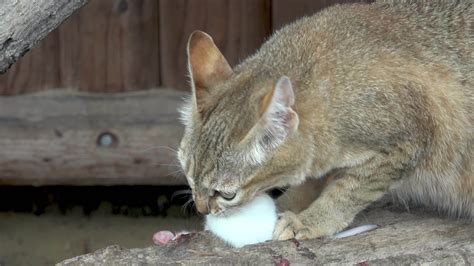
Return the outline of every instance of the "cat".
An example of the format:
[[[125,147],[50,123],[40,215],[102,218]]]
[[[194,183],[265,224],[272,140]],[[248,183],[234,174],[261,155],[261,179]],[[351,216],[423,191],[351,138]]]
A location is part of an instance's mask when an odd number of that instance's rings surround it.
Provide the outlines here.
[[[185,130],[177,155],[192,191],[198,213],[223,215],[275,187],[304,187],[303,183],[330,175],[334,178],[308,207],[298,212],[287,211],[280,213],[273,235],[273,240],[302,239],[330,236],[346,228],[358,213],[375,201],[390,193],[404,202],[428,205],[455,217],[474,217],[474,5],[468,1],[378,1],[372,4],[347,4],[330,7],[312,16],[303,18],[274,33],[257,52],[232,69],[209,35],[200,31],[193,32],[189,38],[187,49],[190,80],[192,92],[181,110]]]

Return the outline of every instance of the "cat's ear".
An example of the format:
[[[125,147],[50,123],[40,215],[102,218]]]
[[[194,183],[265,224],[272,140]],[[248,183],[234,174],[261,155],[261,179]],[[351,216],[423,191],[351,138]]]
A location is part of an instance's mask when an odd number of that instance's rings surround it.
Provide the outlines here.
[[[263,98],[260,104],[260,109],[262,113],[261,121],[260,122],[265,130],[264,134],[265,144],[272,146],[279,146],[291,133],[297,129],[299,122],[298,114],[292,108],[295,102],[294,93],[291,81],[287,76],[282,76],[277,82],[273,90],[267,93]]]
[[[247,151],[247,158],[254,163],[262,163],[266,158],[268,153],[283,143],[293,132],[297,130],[299,123],[299,118],[297,113],[292,108],[295,102],[293,87],[289,78],[283,75],[277,82],[273,89],[264,96],[260,102],[259,111],[261,116],[258,122],[250,131],[247,139],[252,142]]]
[[[188,59],[188,67],[191,80],[195,107],[199,113],[206,107],[207,98],[211,96],[211,90],[214,85],[227,79],[234,74],[233,73],[232,69],[227,61],[215,44],[209,35],[201,31],[194,31],[189,38],[187,47]]]

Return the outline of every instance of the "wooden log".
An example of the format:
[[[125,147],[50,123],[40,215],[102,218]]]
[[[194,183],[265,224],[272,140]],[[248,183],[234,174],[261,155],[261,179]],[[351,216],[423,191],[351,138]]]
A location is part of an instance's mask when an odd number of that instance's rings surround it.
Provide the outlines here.
[[[29,0],[2,0],[0,3],[0,73],[4,73],[10,66],[50,32],[58,26],[75,11],[87,3],[87,0],[37,0],[33,1]]]
[[[305,241],[291,241],[267,242],[235,249],[229,247],[206,232],[195,233],[186,238],[181,238],[165,246],[156,246],[139,249],[127,249],[116,245],[105,248],[92,253],[65,260],[57,265],[194,265],[198,264],[209,265],[421,265],[425,264],[448,265],[474,265],[474,223],[461,220],[457,221],[444,218],[439,218],[437,214],[419,210],[409,213],[390,204],[383,204],[383,206],[375,206],[359,215],[353,224],[379,224],[378,229],[355,236],[335,240],[327,239],[317,239]]]
[[[185,93],[172,90],[157,89],[147,91],[110,94],[96,94],[59,90],[16,96],[0,97],[0,184],[19,185],[105,185],[132,184],[157,184],[164,185],[185,184],[184,178],[180,176],[174,149],[176,149],[182,134],[182,128],[178,121],[177,109]]]

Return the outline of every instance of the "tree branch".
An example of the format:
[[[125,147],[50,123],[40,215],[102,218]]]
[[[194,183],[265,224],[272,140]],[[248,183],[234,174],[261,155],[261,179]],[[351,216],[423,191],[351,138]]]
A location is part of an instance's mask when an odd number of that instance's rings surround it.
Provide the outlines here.
[[[86,4],[88,0],[2,0],[0,3],[0,74],[6,72],[8,68],[26,53],[50,32],[56,28],[76,10]]]
[[[264,265],[281,265],[296,264],[311,265],[320,264],[351,265],[355,264],[366,265],[377,264],[381,265],[394,264],[398,265],[432,263],[444,265],[470,265],[474,263],[474,224],[468,221],[458,221],[440,218],[435,214],[419,210],[412,213],[408,213],[389,204],[378,205],[358,216],[353,225],[372,223],[380,225],[379,229],[351,237],[334,240],[323,240],[270,242],[233,249],[227,246],[207,233],[197,233],[186,239],[175,241],[166,246],[154,246],[142,249],[126,249],[119,246],[111,246],[92,253],[63,261],[57,265],[80,265],[87,264],[128,265],[133,264],[140,265],[163,264],[201,264],[228,265],[241,264]]]

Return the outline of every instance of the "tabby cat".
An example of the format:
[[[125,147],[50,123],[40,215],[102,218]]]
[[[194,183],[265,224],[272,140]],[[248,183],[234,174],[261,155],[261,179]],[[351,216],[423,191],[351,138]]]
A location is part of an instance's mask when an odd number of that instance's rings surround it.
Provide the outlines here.
[[[177,155],[187,177],[198,212],[224,215],[262,193],[276,187],[297,186],[308,180],[334,175],[333,179],[310,205],[298,213],[289,211],[281,213],[273,236],[276,240],[312,238],[331,235],[347,227],[359,212],[389,192],[404,201],[427,205],[454,216],[474,217],[474,5],[469,1],[386,1],[369,4],[349,4],[330,7],[310,17],[305,17],[274,33],[257,52],[235,67],[230,66],[209,35],[197,30],[190,36],[187,51],[192,94],[182,110],[185,132]]]

